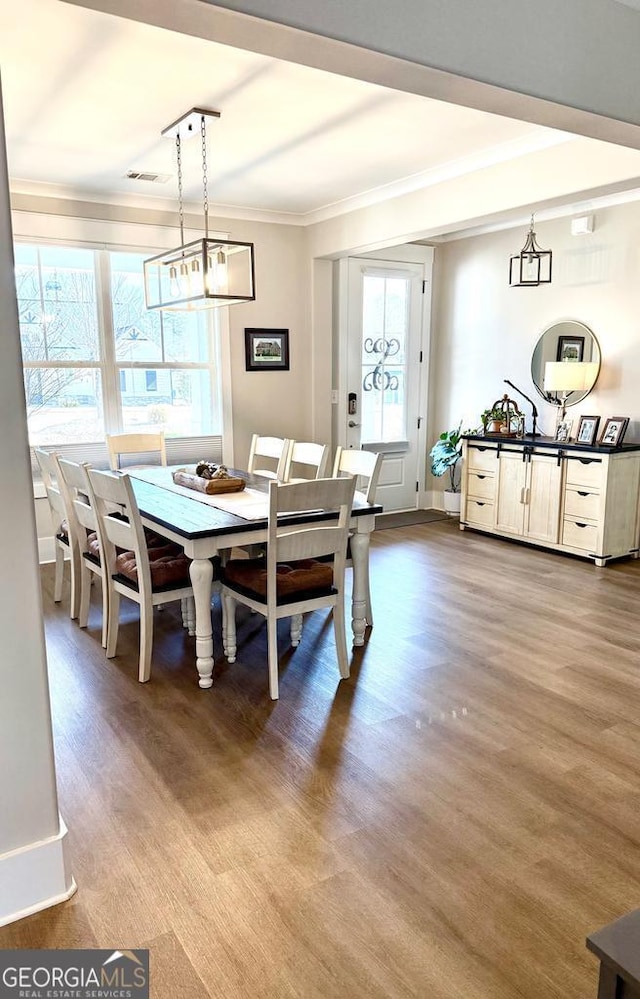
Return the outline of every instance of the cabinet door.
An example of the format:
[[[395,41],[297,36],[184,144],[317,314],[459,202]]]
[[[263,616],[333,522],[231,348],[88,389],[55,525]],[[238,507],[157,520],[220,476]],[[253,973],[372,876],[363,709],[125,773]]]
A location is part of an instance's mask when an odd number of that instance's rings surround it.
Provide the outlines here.
[[[559,538],[562,469],[555,455],[533,454],[527,464],[528,468],[525,499],[526,503],[525,528],[525,536],[532,540],[557,543]]]
[[[496,525],[497,530],[519,536],[523,536],[525,511],[524,498],[528,464],[524,461],[522,451],[502,451],[499,456],[498,471]]]

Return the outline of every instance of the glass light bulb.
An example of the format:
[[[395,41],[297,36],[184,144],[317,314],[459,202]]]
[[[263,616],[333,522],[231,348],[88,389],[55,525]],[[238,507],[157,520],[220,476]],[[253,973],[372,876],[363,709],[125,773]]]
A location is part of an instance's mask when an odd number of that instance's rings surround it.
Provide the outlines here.
[[[178,297],[181,291],[177,273],[177,269],[174,264],[169,267],[169,292],[174,297]]]

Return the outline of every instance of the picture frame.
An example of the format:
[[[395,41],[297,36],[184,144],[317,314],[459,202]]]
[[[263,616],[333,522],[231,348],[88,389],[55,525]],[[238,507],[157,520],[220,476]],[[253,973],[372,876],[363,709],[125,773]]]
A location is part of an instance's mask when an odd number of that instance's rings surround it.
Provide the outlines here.
[[[582,362],[584,358],[584,354],[585,336],[559,336],[558,340],[556,361],[571,361]]]
[[[605,446],[618,446],[622,443],[629,421],[629,417],[608,417],[605,421],[599,444]]]
[[[569,442],[571,438],[571,431],[573,423],[573,420],[567,419],[559,421],[556,429],[555,440],[558,442]]]
[[[289,353],[289,329],[245,328],[245,362],[247,371],[266,371],[277,370],[286,371],[290,370]]]
[[[580,417],[576,439],[576,443],[583,444],[592,445],[596,442],[598,429],[600,422],[600,416],[590,416],[584,415]]]

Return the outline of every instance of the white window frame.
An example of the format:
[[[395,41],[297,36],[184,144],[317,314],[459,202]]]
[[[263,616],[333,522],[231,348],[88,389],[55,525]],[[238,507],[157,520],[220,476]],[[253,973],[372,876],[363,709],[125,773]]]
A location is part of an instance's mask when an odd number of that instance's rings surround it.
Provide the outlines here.
[[[167,438],[167,455],[170,463],[197,460],[206,452],[208,457],[233,466],[233,437],[231,399],[231,372],[228,309],[224,307],[214,310],[217,315],[208,314],[209,362],[139,361],[117,362],[115,355],[115,338],[107,334],[106,326],[113,330],[111,295],[111,275],[110,254],[123,253],[153,256],[165,248],[127,242],[106,242],[68,237],[56,237],[24,232],[25,227],[18,225],[14,238],[16,244],[84,249],[94,252],[99,346],[100,357],[93,361],[29,362],[28,367],[86,369],[97,369],[101,375],[105,432],[117,433],[123,430],[120,379],[120,371],[133,369],[210,370],[211,398],[218,401],[220,433]],[[89,461],[97,467],[109,465],[105,442],[88,441],[56,446],[55,450],[75,460]],[[32,465],[37,474],[37,464],[32,453]],[[31,220],[31,213],[17,213]],[[65,220],[69,222],[86,222],[95,220]],[[43,445],[50,450],[55,449],[50,445]],[[138,230],[145,226],[131,226]]]

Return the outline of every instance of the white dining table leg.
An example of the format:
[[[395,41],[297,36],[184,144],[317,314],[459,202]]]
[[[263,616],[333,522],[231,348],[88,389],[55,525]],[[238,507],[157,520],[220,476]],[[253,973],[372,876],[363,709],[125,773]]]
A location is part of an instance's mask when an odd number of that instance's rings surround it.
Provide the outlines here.
[[[350,540],[353,568],[352,614],[353,646],[363,646],[366,627],[366,616],[369,546],[369,532],[356,533],[351,535]]]
[[[193,589],[195,608],[196,662],[199,677],[199,687],[204,688],[210,688],[213,683],[212,675],[214,663],[213,654],[213,642],[211,608],[211,601],[213,570],[213,563],[208,559],[193,559],[190,566],[190,577]]]

